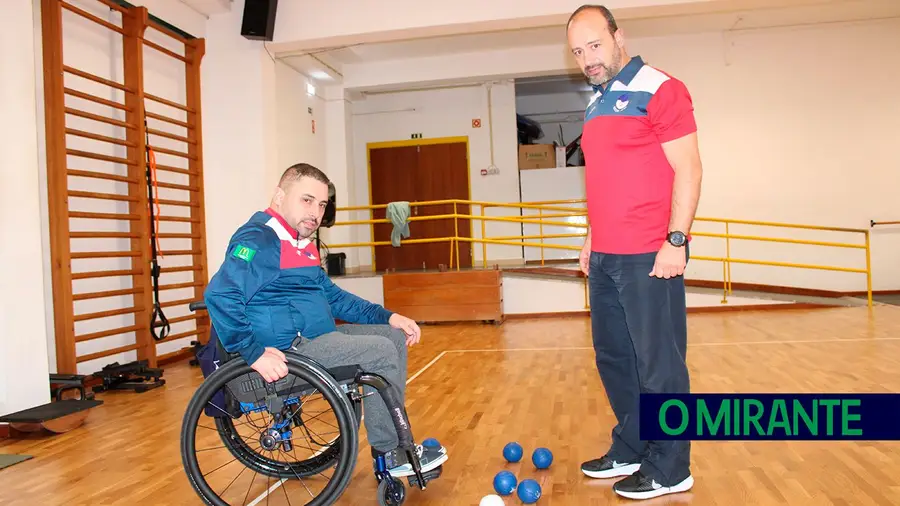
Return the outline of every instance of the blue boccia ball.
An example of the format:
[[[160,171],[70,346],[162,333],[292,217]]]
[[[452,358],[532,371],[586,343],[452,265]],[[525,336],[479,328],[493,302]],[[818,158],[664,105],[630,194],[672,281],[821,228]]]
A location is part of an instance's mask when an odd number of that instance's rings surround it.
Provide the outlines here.
[[[538,501],[541,496],[542,491],[540,485],[534,479],[527,479],[518,484],[517,491],[517,495],[522,502],[526,504],[532,504]]]
[[[552,452],[546,448],[537,448],[532,455],[532,461],[534,465],[537,469],[544,469],[548,468],[552,464],[553,458]]]
[[[493,481],[494,490],[499,494],[505,496],[511,494],[516,488],[517,482],[517,478],[512,472],[503,470],[496,475]]]
[[[434,448],[439,448],[442,446],[441,445],[437,439],[433,438],[426,438],[422,443],[423,447]]]
[[[504,446],[503,452],[503,456],[508,462],[515,463],[520,461],[523,455],[523,448],[519,443],[515,442],[511,442]]]

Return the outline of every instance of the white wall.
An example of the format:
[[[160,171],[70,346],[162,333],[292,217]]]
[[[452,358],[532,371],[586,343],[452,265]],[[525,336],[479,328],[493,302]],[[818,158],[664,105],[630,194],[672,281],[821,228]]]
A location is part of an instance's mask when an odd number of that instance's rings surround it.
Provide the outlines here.
[[[0,104],[5,119],[0,125],[0,150],[3,154],[0,170],[0,233],[10,241],[0,264],[0,279],[4,288],[0,300],[0,416],[49,402],[47,351],[47,330],[43,325],[45,305],[50,303],[43,293],[42,237],[41,230],[39,188],[34,47],[37,16],[31,0],[13,0],[6,3],[0,21]]]
[[[490,131],[487,85],[372,95],[353,103],[353,152],[356,180],[366,182],[356,186],[356,205],[366,205],[369,201],[369,192],[366,144],[375,142],[409,140],[412,134],[421,132],[424,139],[461,136],[467,136],[469,140],[470,189],[471,199],[476,201],[519,202],[514,86],[509,81],[491,84],[491,104],[494,127],[494,163],[500,173],[482,176],[481,169],[487,169],[491,164]],[[492,261],[516,261],[522,258],[521,248],[503,245],[488,245],[488,258]],[[512,223],[487,222],[487,236],[516,235],[521,233],[521,225]],[[362,247],[359,251],[359,264],[365,267],[372,266],[371,249]],[[370,241],[370,227],[355,227],[356,241]],[[488,216],[501,216],[518,215],[518,210],[488,208]],[[474,220],[472,228],[474,237],[480,237],[481,223]],[[482,257],[482,247],[476,244],[473,257],[477,263]],[[481,119],[481,128],[473,128],[472,119]],[[359,219],[368,219],[368,212],[358,213]],[[408,201],[422,200],[410,194]],[[476,206],[472,212],[480,212]]]
[[[705,174],[698,216],[868,229],[869,220],[896,220],[899,212],[894,194],[900,183],[894,139],[900,137],[900,126],[894,119],[900,111],[900,99],[887,91],[900,76],[900,60],[884,57],[885,48],[900,47],[900,20],[892,20],[684,35],[626,40],[630,53],[643,55],[644,59],[686,82],[694,98]],[[355,133],[376,140],[404,139],[417,130],[431,136],[467,133],[469,109],[475,101],[466,91],[388,95],[359,106],[361,110],[417,108],[416,112],[402,112],[358,117]],[[865,268],[864,251],[732,240],[732,258]],[[734,264],[732,281],[840,290],[865,290],[865,275],[806,269]],[[886,227],[872,231],[873,288],[892,289],[900,288],[900,264],[895,260],[900,245],[900,232]],[[515,67],[525,75],[559,69],[563,40],[558,47],[535,50],[533,61],[498,61],[498,52],[485,53],[483,62],[473,54],[464,55],[474,73],[495,64]],[[742,226],[732,226],[731,234],[762,235],[863,244],[863,236]],[[583,188],[569,186],[574,177],[554,178],[552,170],[544,173],[547,198],[582,198]],[[389,62],[391,80],[401,75],[419,83],[422,69],[431,69],[447,58],[409,60],[408,70],[399,62]],[[486,184],[497,201],[518,191],[516,178],[502,167],[504,175]],[[722,264],[697,261],[689,265],[690,278],[722,280]],[[693,244],[693,256],[724,256],[724,240],[698,237]],[[498,153],[512,157],[513,130],[498,131]],[[375,84],[369,64],[359,64],[360,75],[347,74],[347,82]],[[694,232],[725,232],[722,225],[699,222]],[[364,160],[364,140],[356,138],[356,160]],[[365,195],[357,191],[358,202],[365,203]],[[473,187],[479,186],[479,178],[473,176]]]
[[[274,129],[277,123],[276,109],[266,105],[266,95],[275,96],[276,66],[261,42],[247,40],[240,35],[243,1],[235,1],[229,13],[211,17],[207,24],[207,50],[202,67],[202,79],[206,200],[207,238],[209,276],[213,275],[222,263],[228,241],[239,226],[246,222],[253,213],[267,206],[277,181],[278,163],[277,140],[266,137],[267,129]],[[275,149],[270,147],[273,140]]]
[[[316,86],[316,95],[310,95],[307,90],[307,84],[317,85],[315,81],[279,61],[275,66],[276,86],[276,102],[278,157],[277,167],[279,172],[294,164],[303,162],[311,164],[321,169],[325,169],[325,102],[322,96],[323,90]],[[313,121],[315,121],[315,132],[313,132]],[[277,179],[270,183],[275,184]]]
[[[346,207],[355,202],[357,187],[366,183],[355,179],[353,148],[354,144],[352,106],[343,87],[338,85],[325,87],[325,117],[326,171],[335,187],[335,195],[337,207]],[[353,270],[359,266],[359,248],[332,248],[328,245],[347,244],[357,242],[355,226],[336,226],[321,230],[323,245],[322,255],[342,251],[346,256],[345,262],[348,270]],[[356,212],[338,212],[336,218],[336,222],[344,221],[356,216]]]

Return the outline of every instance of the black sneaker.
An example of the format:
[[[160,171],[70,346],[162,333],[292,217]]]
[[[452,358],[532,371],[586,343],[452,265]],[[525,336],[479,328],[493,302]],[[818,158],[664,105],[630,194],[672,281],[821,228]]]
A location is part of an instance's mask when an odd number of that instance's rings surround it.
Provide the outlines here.
[[[632,475],[617,482],[613,486],[613,490],[621,496],[632,499],[650,499],[668,494],[685,492],[691,489],[695,483],[691,475],[681,482],[670,487],[665,487],[638,471]]]
[[[584,474],[592,478],[606,479],[624,476],[628,476],[638,471],[640,467],[640,463],[626,462],[618,462],[605,455],[601,458],[588,461],[582,464],[581,469]]]

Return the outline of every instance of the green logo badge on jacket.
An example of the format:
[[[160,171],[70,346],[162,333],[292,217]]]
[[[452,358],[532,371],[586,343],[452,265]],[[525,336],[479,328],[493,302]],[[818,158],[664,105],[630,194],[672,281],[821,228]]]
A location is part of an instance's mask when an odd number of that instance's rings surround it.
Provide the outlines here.
[[[237,258],[249,262],[252,260],[256,253],[255,250],[248,247],[242,245],[238,245],[235,249],[232,255]]]

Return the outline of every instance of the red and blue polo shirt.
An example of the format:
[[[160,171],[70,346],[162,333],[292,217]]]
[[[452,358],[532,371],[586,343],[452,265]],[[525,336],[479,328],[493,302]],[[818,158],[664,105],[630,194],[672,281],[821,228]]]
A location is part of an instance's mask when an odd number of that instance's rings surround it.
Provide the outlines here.
[[[695,132],[697,128],[690,94],[682,82],[642,61],[641,56],[635,56],[605,88],[597,85],[586,110],[581,146],[585,156],[586,168],[586,197],[592,237],[591,250],[604,253],[631,254],[655,252],[661,248],[669,231],[674,171],[663,151],[661,144]]]

